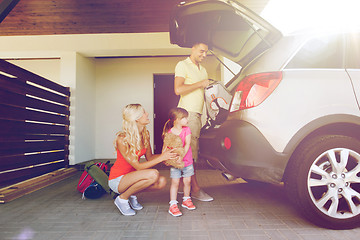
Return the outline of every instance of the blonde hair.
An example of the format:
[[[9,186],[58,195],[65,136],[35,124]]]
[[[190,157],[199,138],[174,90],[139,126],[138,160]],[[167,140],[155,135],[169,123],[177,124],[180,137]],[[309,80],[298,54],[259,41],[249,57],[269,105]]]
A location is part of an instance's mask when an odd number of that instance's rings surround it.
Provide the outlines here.
[[[137,152],[141,150],[143,142],[145,148],[149,143],[148,141],[149,137],[149,133],[145,126],[140,133],[136,121],[142,117],[145,112],[144,108],[139,104],[128,104],[123,110],[123,131],[116,134],[116,138],[114,144],[117,150],[116,139],[121,135],[123,138],[123,143],[126,149],[126,153],[134,157],[134,160],[137,160]]]
[[[169,118],[165,124],[164,125],[162,136],[163,139],[165,135],[174,125],[174,121],[177,119],[181,119],[185,117],[188,117],[188,113],[185,109],[177,107],[178,108],[174,108],[170,109],[169,114]]]

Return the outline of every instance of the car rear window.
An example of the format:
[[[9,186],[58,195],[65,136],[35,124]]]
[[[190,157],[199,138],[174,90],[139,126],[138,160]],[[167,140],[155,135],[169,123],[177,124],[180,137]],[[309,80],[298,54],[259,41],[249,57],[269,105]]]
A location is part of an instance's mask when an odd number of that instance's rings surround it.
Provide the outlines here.
[[[327,35],[329,36],[324,36],[313,38],[307,41],[303,46],[297,53],[289,63],[286,68],[344,68],[345,62],[345,44],[344,35]]]

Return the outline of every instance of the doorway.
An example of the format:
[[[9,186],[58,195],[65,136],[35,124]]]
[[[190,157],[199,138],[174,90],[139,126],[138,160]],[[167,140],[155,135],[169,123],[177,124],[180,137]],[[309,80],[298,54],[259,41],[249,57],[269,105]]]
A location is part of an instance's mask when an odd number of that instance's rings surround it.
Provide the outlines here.
[[[154,80],[154,154],[160,154],[162,149],[163,144],[162,137],[161,137],[164,125],[168,119],[168,114],[170,109],[176,107],[179,100],[179,96],[175,95],[174,90],[174,74],[154,74],[153,78]]]

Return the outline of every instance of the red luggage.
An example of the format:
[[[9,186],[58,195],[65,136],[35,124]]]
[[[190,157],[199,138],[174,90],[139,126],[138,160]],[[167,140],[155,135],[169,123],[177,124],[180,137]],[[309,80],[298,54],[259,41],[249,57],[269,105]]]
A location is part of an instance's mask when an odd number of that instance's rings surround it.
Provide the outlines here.
[[[88,187],[95,181],[85,169],[80,178],[77,186],[77,190],[82,193],[84,193],[85,189]],[[107,172],[109,168],[109,164],[107,163],[98,162],[94,164],[97,166],[106,173]]]

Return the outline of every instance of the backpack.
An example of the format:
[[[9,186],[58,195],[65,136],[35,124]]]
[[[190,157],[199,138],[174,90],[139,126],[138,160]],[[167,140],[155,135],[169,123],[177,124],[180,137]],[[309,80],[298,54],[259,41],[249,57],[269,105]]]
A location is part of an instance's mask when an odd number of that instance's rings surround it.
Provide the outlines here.
[[[105,192],[105,191],[100,184],[99,184],[95,181],[93,181],[85,190],[83,193],[83,197],[81,198],[86,199],[84,198],[95,199],[100,198]]]
[[[93,178],[88,172],[88,168],[85,168],[85,169],[80,178],[77,186],[77,190],[81,193],[83,193],[83,198],[88,198],[92,199],[101,197],[105,192],[105,191]],[[93,164],[99,167],[99,168],[106,173],[108,171],[109,167],[109,160],[107,163],[97,162]]]

